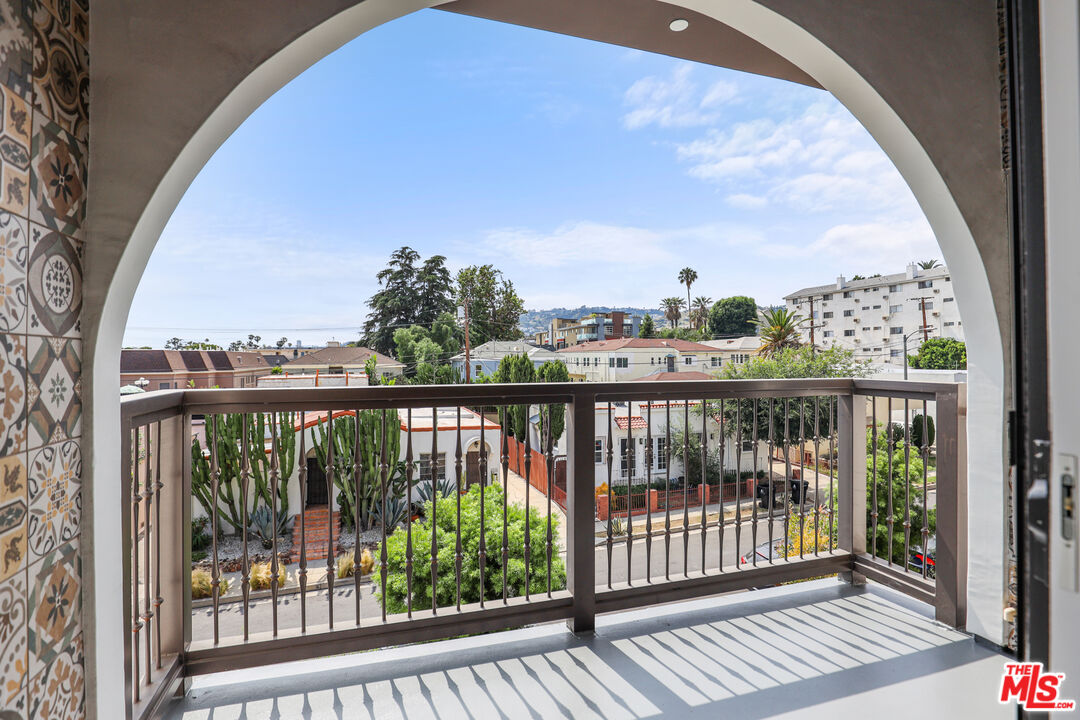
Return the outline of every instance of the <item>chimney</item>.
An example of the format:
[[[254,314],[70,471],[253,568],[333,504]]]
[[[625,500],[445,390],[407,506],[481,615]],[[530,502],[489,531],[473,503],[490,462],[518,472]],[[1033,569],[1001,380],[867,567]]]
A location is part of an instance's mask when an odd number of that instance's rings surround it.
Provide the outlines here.
[[[623,338],[624,314],[622,311],[614,311],[611,313],[612,321],[612,336],[615,338]]]
[[[907,265],[906,274],[907,279],[913,279],[918,276],[918,269],[917,265],[913,261]]]
[[[838,290],[842,290],[845,286],[846,281],[844,276],[841,275],[837,277],[836,288]]]

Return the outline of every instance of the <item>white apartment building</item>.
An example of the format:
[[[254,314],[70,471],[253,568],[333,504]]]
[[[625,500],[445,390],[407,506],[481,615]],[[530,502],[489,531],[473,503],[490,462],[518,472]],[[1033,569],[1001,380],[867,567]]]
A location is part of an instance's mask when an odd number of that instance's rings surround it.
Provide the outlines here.
[[[837,345],[854,351],[857,359],[878,363],[903,365],[904,338],[908,336],[908,353],[915,354],[924,338],[944,337],[964,341],[964,334],[948,269],[944,266],[925,270],[912,263],[908,265],[906,272],[850,281],[840,275],[834,284],[804,288],[785,296],[787,308],[807,318],[812,317],[814,343],[819,347]],[[803,340],[809,342],[811,335],[811,322],[806,322],[802,330]]]
[[[558,355],[565,363],[572,380],[594,382],[623,381],[634,380],[662,370],[670,372],[701,372],[715,374],[720,370],[724,353],[716,348],[701,343],[672,339],[623,338],[583,343],[559,350]]]

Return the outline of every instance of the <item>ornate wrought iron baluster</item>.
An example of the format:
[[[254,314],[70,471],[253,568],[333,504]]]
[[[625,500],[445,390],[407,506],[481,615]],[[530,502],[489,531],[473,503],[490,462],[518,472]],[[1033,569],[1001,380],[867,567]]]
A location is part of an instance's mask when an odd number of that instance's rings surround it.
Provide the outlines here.
[[[405,563],[407,594],[406,598],[407,616],[412,618],[413,570],[412,515],[411,505],[413,496],[413,475],[414,469],[412,439],[412,407],[407,409],[406,449],[405,466],[407,491],[406,496],[406,542]]]
[[[307,584],[307,555],[305,525],[305,517],[307,494],[307,461],[306,438],[306,411],[300,410],[300,435],[299,468],[298,472],[300,489],[300,554],[298,576],[300,592],[301,624],[301,632],[306,634],[306,606]]]
[[[625,543],[627,567],[627,584],[632,586],[633,512],[633,478],[635,471],[635,451],[632,433],[633,401],[628,399],[627,408],[626,467],[626,492],[627,530]]]
[[[132,470],[131,477],[124,480],[131,485],[132,527],[132,544],[131,548],[132,564],[132,603],[131,607],[133,638],[132,654],[133,682],[133,690],[136,703],[140,698],[140,660],[141,650],[140,633],[143,626],[143,621],[139,614],[139,587],[140,583],[139,560],[139,527],[140,515],[139,511],[141,503],[139,475],[139,462],[141,435],[137,425],[134,429],[134,443],[132,449]]]
[[[607,588],[612,589],[612,562],[613,540],[613,528],[612,523],[614,510],[612,489],[613,483],[613,464],[614,458],[612,420],[612,404],[609,400],[607,407],[607,450],[606,454],[607,464],[607,534],[606,543],[607,565]]]
[[[484,607],[487,595],[486,580],[486,562],[487,558],[486,539],[486,511],[485,488],[487,483],[488,461],[488,455],[485,435],[486,419],[483,405],[480,412],[481,429],[480,434],[480,455],[479,459],[480,481],[480,531],[478,551],[480,599],[480,608]]]
[[[800,559],[804,558],[805,546],[805,515],[806,495],[808,488],[808,481],[806,480],[805,459],[806,424],[805,417],[805,398],[799,397],[799,462],[800,474],[798,486],[799,507],[798,511],[799,519],[799,555]]]
[[[910,471],[910,449],[911,445],[910,428],[910,400],[905,398],[904,403],[904,487],[905,505],[903,526],[904,530],[904,543],[903,566],[906,571],[909,562],[910,554],[910,532],[911,528],[910,495],[911,484]]]
[[[652,495],[652,473],[654,462],[654,453],[652,433],[652,401],[646,401],[646,442],[644,459],[645,497],[646,522],[645,537],[645,546],[646,568],[645,578],[647,583],[652,583],[651,568],[652,542],[653,538],[652,519],[653,508],[651,503]]]
[[[684,400],[683,449],[684,480],[683,485],[683,574],[688,577],[689,520],[688,508],[689,502],[688,492],[690,469],[690,447],[689,438],[691,430],[689,412],[690,399]],[[705,490],[701,487],[700,492]]]
[[[815,395],[814,400],[813,456],[815,479],[815,490],[813,514],[814,528],[814,555],[819,556],[818,542],[820,537],[820,478],[819,435],[820,412],[819,397]]]
[[[353,565],[355,626],[359,627],[361,623],[361,587],[362,573],[361,522],[360,514],[361,498],[361,489],[364,471],[361,435],[361,423],[362,419],[361,410],[357,409],[354,412],[355,421],[354,425],[353,472],[354,493],[352,510],[354,530],[354,542]]]
[[[241,585],[243,597],[243,635],[245,642],[249,639],[250,589],[250,568],[248,538],[248,494],[250,478],[250,464],[248,434],[248,415],[244,412],[241,416],[241,436],[242,458],[241,476],[242,528],[242,554]]]
[[[769,555],[768,560],[770,565],[774,563],[775,548],[774,533],[774,508],[775,504],[773,472],[772,468],[775,449],[775,430],[774,399],[769,397],[767,414],[768,430],[768,454],[766,462],[767,482],[768,535],[769,547]]]
[[[752,459],[753,479],[752,486],[755,492],[751,494],[752,508],[752,518],[751,537],[753,549],[751,555],[753,564],[756,568],[757,562],[758,530],[758,504],[755,500],[759,468],[758,458],[759,444],[759,430],[758,419],[760,399],[754,397],[752,411]]]
[[[710,494],[707,480],[708,458],[708,436],[707,425],[708,413],[706,400],[702,398],[701,405],[702,416],[701,433],[701,501],[700,534],[701,556],[701,571],[703,575],[706,570],[707,501]],[[721,449],[721,477],[718,489],[721,522],[723,522],[722,476],[723,470],[723,458]],[[720,546],[721,568],[722,562],[723,546],[721,541]]]
[[[790,454],[791,449],[790,428],[791,423],[790,410],[790,398],[784,398],[784,430],[785,478],[784,483],[785,487],[784,538],[784,559],[786,563],[790,561],[791,490],[793,481]]]
[[[530,407],[526,406],[524,462],[525,496],[525,530],[524,541],[525,583],[525,597],[527,601],[530,596],[531,570],[531,525],[529,516],[530,506],[531,472],[531,430],[528,418]]]
[[[384,623],[387,618],[387,585],[388,567],[386,518],[388,509],[387,504],[387,497],[389,478],[389,463],[387,441],[388,426],[387,409],[383,407],[381,417],[380,450],[381,509],[380,516],[380,532],[381,536],[380,551],[380,583],[381,617]],[[400,427],[395,427],[394,432],[400,432]],[[394,458],[395,465],[398,458]]]
[[[664,498],[665,510],[664,533],[665,560],[664,564],[665,580],[670,582],[670,558],[671,528],[670,524],[671,516],[670,510],[671,484],[670,468],[671,464],[671,411],[670,400],[665,400],[665,442],[664,446],[665,460],[665,493]]]
[[[329,409],[328,418],[326,483],[327,503],[327,524],[328,532],[326,554],[326,570],[328,613],[328,627],[332,630],[334,626],[334,582],[336,575],[335,570],[334,533],[333,490],[335,475],[335,448],[336,442],[333,411]]]
[[[154,607],[158,620],[155,627],[156,637],[156,666],[157,670],[162,670],[161,619],[161,608],[164,602],[161,590],[161,535],[160,530],[154,534],[154,592],[155,596]],[[157,450],[154,455],[155,463],[155,475],[156,481],[154,486],[155,496],[155,527],[161,529],[161,491],[164,486],[161,473],[161,421],[157,421],[156,426],[156,446]]]
[[[219,419],[218,415],[206,415],[209,421],[211,486],[212,505],[211,510],[211,589],[213,613],[214,639],[214,645],[218,644],[220,640],[219,615],[220,593],[220,569],[218,556],[220,471],[218,456],[218,435],[217,430]]]
[[[275,638],[278,633],[278,605],[279,581],[278,532],[278,490],[280,483],[277,413],[273,411],[270,415],[271,447],[271,453],[269,475],[270,482],[272,538],[271,577],[270,581],[272,604],[272,631]]]
[[[501,452],[501,467],[503,479],[503,491],[502,546],[501,550],[502,568],[502,600],[505,605],[508,601],[508,583],[507,579],[509,560],[508,531],[508,505],[509,439],[510,407],[505,407],[504,412],[504,421],[501,434],[502,443]]]
[[[463,560],[461,537],[461,505],[462,483],[463,478],[462,465],[461,407],[457,405],[456,412],[456,420],[455,481],[454,485],[456,505],[455,538],[455,578],[456,607],[459,612],[461,608],[461,572]]]
[[[441,496],[438,484],[439,470],[438,438],[439,426],[439,413],[437,407],[432,407],[432,443],[430,457],[430,476],[432,504],[432,515],[430,520],[431,534],[431,578],[432,614],[437,613],[438,563],[438,552],[437,531],[438,525],[437,504]]]
[[[923,399],[923,405],[921,435],[921,445],[920,452],[923,466],[922,479],[922,526],[921,530],[922,538],[922,576],[926,579],[928,572],[928,542],[929,536],[927,490],[928,478],[930,421],[927,401]]]
[[[546,522],[546,542],[547,594],[550,599],[552,592],[553,531],[552,526],[552,495],[554,491],[554,480],[555,476],[554,461],[554,439],[552,424],[553,416],[551,404],[547,405],[548,421],[546,428],[546,443],[547,447],[546,464],[547,475],[546,492],[547,515]]]

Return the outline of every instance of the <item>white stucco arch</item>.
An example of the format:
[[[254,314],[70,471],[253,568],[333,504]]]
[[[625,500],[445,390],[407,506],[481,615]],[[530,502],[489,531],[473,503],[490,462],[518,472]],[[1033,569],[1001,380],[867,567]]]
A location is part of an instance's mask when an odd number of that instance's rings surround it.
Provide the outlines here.
[[[1001,641],[1000,611],[1003,591],[1004,351],[987,273],[971,232],[946,183],[920,142],[872,85],[837,54],[801,26],[751,0],[665,0],[715,18],[754,39],[808,72],[827,90],[833,93],[871,133],[905,178],[933,228],[951,272],[970,350],[968,447],[969,469],[969,582],[968,629],[992,640]],[[417,10],[442,4],[443,0],[366,0],[322,23],[277,52],[240,82],[186,143],[154,191],[131,234],[109,286],[93,341],[90,387],[93,395],[91,427],[103,429],[91,434],[94,482],[88,508],[92,553],[103,561],[93,563],[91,594],[101,601],[92,603],[95,642],[87,649],[87,659],[97,670],[93,709],[99,718],[124,717],[123,675],[107,671],[122,666],[122,648],[108,639],[123,636],[120,604],[111,601],[122,582],[121,565],[104,559],[122,556],[119,483],[120,447],[109,428],[118,428],[119,352],[131,302],[157,240],[188,186],[225,139],[266,99],[314,63],[366,31]]]

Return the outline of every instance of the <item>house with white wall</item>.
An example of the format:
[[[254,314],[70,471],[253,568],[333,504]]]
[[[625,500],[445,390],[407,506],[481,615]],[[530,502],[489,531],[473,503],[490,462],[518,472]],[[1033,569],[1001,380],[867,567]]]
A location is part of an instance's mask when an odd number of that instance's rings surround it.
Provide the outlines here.
[[[622,381],[634,380],[662,370],[671,372],[690,371],[713,373],[719,371],[724,354],[720,350],[705,344],[676,339],[646,338],[624,338],[584,343],[559,350],[558,354],[566,364],[572,380],[595,382]]]

